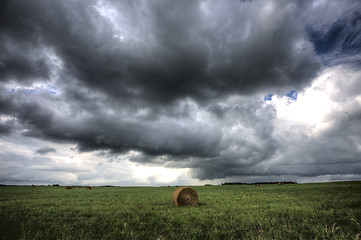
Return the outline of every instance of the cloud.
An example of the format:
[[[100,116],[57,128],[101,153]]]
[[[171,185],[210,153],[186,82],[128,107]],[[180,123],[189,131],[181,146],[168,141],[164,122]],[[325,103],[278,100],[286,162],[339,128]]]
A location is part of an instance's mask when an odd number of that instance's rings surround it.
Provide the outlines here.
[[[5,8],[5,21],[1,27],[4,34],[3,80],[25,81],[24,74],[31,81],[42,81],[48,79],[64,92],[69,110],[69,115],[74,115],[83,110],[87,116],[74,122],[66,116],[61,116],[65,123],[55,127],[73,129],[75,133],[69,134],[55,130],[54,109],[48,109],[37,99],[29,104],[27,99],[20,103],[18,98],[7,96],[7,101],[13,100],[14,106],[21,109],[14,110],[14,114],[23,114],[18,117],[34,128],[32,133],[60,139],[73,139],[79,141],[82,148],[95,148],[104,146],[122,150],[134,147],[149,152],[158,152],[154,148],[147,146],[147,141],[153,142],[151,129],[140,138],[145,139],[143,144],[135,136],[139,136],[137,128],[153,128],[158,137],[184,139],[175,146],[163,146],[171,144],[166,140],[159,140],[160,152],[196,152],[197,144],[192,142],[193,136],[187,141],[187,126],[182,130],[181,124],[174,123],[171,116],[168,122],[161,127],[133,116],[129,121],[124,121],[118,129],[116,135],[109,133],[111,139],[105,139],[116,119],[103,116],[100,109],[105,105],[113,111],[121,111],[128,115],[135,111],[146,113],[144,117],[179,114],[176,109],[189,99],[197,104],[206,105],[234,94],[251,94],[261,90],[288,87],[299,88],[308,83],[317,72],[320,66],[313,58],[312,47],[303,36],[301,24],[293,19],[297,13],[295,4],[281,4],[277,2],[244,3],[232,2],[220,5],[204,1],[181,2],[158,1],[153,3],[141,2],[137,4],[100,2],[94,5],[84,2],[73,3],[56,1],[56,11],[50,15],[42,10],[52,7],[44,0],[32,5],[25,3],[10,1]],[[21,48],[31,49],[23,52],[20,60],[18,55],[10,52]],[[95,120],[100,126],[89,131],[86,126],[91,125]],[[119,30],[124,36],[124,41],[113,37]],[[37,59],[43,63],[41,69],[31,64]],[[216,144],[212,139],[209,148],[213,148]],[[113,12],[107,13],[109,7],[115,8]],[[194,126],[196,130],[203,131],[201,127]],[[183,146],[187,142],[191,143],[189,147]],[[12,61],[17,67],[13,69]],[[200,136],[204,133],[200,132],[196,136]],[[30,43],[33,47],[27,48]]]
[[[40,155],[45,155],[52,152],[56,152],[56,149],[47,147],[42,148],[38,149],[37,149],[35,153],[39,154]]]
[[[275,125],[275,130],[281,143],[279,150],[279,156],[273,160],[272,165],[269,169],[276,174],[286,171],[293,174],[310,176],[342,173],[344,174],[351,173],[356,174],[360,169],[361,139],[360,137],[361,129],[356,122],[360,121],[360,113],[361,105],[359,92],[356,93],[359,88],[360,70],[356,70],[351,66],[338,66],[326,69],[313,83],[312,86],[307,89],[299,97],[297,101],[290,104],[283,108],[281,103],[276,103],[275,107],[279,111],[279,120]],[[315,116],[312,118],[302,117],[302,114],[310,114]],[[286,116],[289,114],[296,114],[300,114],[292,118]]]
[[[31,2],[23,1],[7,1],[1,4],[0,42],[0,129],[1,141],[18,141],[18,145],[31,145],[28,141],[42,140],[36,146],[37,154],[44,155],[56,151],[58,155],[69,150],[60,150],[52,144],[70,144],[78,150],[72,153],[95,154],[94,161],[104,161],[113,164],[121,164],[128,161],[143,166],[186,169],[196,178],[204,180],[248,176],[263,177],[289,174],[315,177],[319,175],[336,174],[340,164],[348,163],[339,173],[353,174],[359,165],[360,147],[359,111],[360,71],[355,62],[344,61],[347,57],[357,58],[356,51],[359,47],[356,34],[359,24],[355,0],[352,4],[316,2],[254,1],[249,2],[229,1],[222,3],[207,1],[149,1],[128,2],[106,1],[41,1]],[[73,181],[91,181],[89,176],[99,181],[107,181],[100,173],[86,176],[68,170]],[[151,175],[150,180],[165,182],[164,178]],[[339,10],[334,20],[331,14]],[[31,163],[39,160],[29,157]],[[336,34],[338,25],[342,30]]]
[[[0,124],[0,135],[4,134],[8,135],[11,131],[11,129],[10,129],[6,126],[2,124]]]
[[[82,1],[75,3],[57,1],[51,6],[44,0],[30,6],[29,3],[10,1],[5,8],[5,21],[2,25],[4,56],[2,62],[3,80],[14,79],[21,82],[25,79],[49,78],[51,70],[54,66],[48,52],[53,51],[62,61],[67,73],[78,80],[79,85],[100,91],[113,98],[144,104],[148,102],[164,105],[186,97],[199,101],[207,101],[230,94],[249,94],[267,88],[291,87],[300,89],[307,84],[317,72],[320,66],[313,58],[312,47],[303,34],[302,27],[295,17],[297,13],[295,3],[283,4],[276,1],[269,2],[241,3],[232,0],[226,4],[220,4],[200,1],[182,2],[156,1],[152,3],[142,2],[135,4],[110,2],[101,7]],[[98,8],[114,8],[114,16],[109,16]],[[120,30],[125,37],[121,41],[113,36]],[[25,51],[21,51],[22,55],[11,53],[16,49],[30,49]],[[49,8],[58,9],[51,14],[42,11]]]
[[[315,49],[319,56],[318,57],[327,65],[335,65],[343,63],[347,63],[360,64],[361,58],[359,53],[361,49],[361,41],[359,33],[361,28],[361,12],[359,11],[361,4],[357,1],[350,1],[344,4],[338,2],[316,1],[311,4],[304,4],[305,9],[302,13],[304,21],[307,23],[307,31],[311,41],[314,43]]]

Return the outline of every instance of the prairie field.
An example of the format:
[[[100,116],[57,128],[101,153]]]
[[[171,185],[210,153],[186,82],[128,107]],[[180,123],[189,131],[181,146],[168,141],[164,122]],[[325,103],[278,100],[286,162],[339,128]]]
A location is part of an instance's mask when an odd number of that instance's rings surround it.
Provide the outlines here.
[[[156,240],[171,239],[361,239],[361,182],[334,182],[329,183],[296,184],[288,185],[265,185],[257,186],[249,185],[193,186],[199,196],[199,205],[192,207],[177,207],[172,204],[172,193],[177,187],[93,187],[89,189],[76,187],[70,190],[63,187],[0,186],[0,239],[152,239]]]

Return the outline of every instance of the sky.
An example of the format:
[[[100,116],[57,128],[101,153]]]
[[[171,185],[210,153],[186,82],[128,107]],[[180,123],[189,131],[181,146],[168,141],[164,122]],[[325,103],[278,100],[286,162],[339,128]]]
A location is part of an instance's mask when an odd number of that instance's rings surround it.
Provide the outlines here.
[[[217,184],[224,182],[290,181],[311,182],[361,180],[361,2],[356,0],[342,1],[325,0],[305,1],[267,0],[240,1],[184,0],[180,1],[160,0],[111,1],[99,0],[35,0],[3,0],[0,4],[0,184],[37,184],[147,186]]]

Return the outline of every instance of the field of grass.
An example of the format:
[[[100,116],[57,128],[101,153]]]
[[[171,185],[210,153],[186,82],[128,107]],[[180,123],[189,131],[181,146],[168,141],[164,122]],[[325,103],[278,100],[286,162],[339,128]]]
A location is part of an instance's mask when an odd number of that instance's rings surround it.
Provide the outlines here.
[[[330,183],[284,185],[261,185],[260,187],[239,185],[231,186],[206,186],[192,187],[198,192],[200,205],[193,207],[175,207],[170,200],[175,187],[95,187],[91,189],[79,188],[68,190],[61,187],[0,186],[0,239],[7,239],[195,239],[354,239],[361,238],[361,182],[338,182]]]

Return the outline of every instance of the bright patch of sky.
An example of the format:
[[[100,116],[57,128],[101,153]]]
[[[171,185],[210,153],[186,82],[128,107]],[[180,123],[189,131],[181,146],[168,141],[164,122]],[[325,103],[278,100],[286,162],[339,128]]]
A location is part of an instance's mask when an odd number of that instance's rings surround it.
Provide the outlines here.
[[[339,75],[340,68],[334,69],[326,69],[319,77],[315,79],[310,87],[299,93],[293,90],[282,96],[276,94],[271,96],[267,95],[265,98],[265,102],[264,106],[269,105],[274,106],[277,112],[277,119],[282,122],[288,122],[288,124],[303,124],[301,125],[312,127],[314,133],[318,133],[331,127],[333,122],[330,116],[333,111],[338,111],[341,106],[331,98],[333,95],[337,94],[338,90],[335,85],[337,83],[332,77]]]

